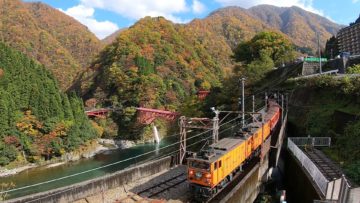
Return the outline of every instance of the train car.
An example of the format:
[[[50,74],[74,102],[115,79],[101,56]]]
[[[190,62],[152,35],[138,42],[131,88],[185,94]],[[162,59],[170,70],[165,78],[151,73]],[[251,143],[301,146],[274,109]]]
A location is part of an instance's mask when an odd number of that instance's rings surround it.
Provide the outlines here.
[[[259,154],[261,145],[271,134],[279,120],[280,116],[280,107],[275,101],[269,100],[266,114],[265,114],[263,123],[259,122],[250,123],[248,131],[242,131],[241,136],[237,136],[221,139],[216,143],[209,146],[209,150],[204,151],[192,158],[188,158],[188,180],[195,199],[200,201],[208,199],[216,194],[228,184],[233,179],[234,175],[241,171],[242,165],[255,156]]]

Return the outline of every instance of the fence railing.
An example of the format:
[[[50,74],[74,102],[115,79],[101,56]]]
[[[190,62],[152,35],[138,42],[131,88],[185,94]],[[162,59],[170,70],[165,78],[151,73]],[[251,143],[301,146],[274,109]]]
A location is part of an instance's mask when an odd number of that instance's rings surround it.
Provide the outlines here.
[[[359,203],[356,197],[360,197],[360,189],[351,187],[348,181],[343,173],[341,178],[329,180],[322,174],[318,168],[298,146],[310,146],[319,147],[330,146],[331,142],[331,138],[327,137],[289,137],[288,140],[288,148],[296,158],[300,162],[302,166],[308,173],[311,177],[313,181],[318,187],[320,191],[323,195],[324,200],[314,200],[314,203]]]
[[[329,182],[316,166],[304,153],[292,140],[294,138],[288,138],[288,148],[299,161],[303,167],[304,167],[311,177],[316,184],[323,195],[326,196],[326,192],[328,183]]]
[[[292,142],[298,146],[304,146],[309,145],[307,146],[322,147],[330,147],[331,143],[331,138],[329,137],[291,137]]]

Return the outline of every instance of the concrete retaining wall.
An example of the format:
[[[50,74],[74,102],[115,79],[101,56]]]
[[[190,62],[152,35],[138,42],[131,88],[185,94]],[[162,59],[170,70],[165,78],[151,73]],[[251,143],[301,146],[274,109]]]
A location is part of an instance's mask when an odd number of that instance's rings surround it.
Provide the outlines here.
[[[35,202],[43,203],[42,202],[52,203],[55,202],[69,202],[84,198],[108,189],[111,189],[139,179],[143,177],[149,176],[166,170],[171,168],[173,164],[173,160],[172,157],[165,157],[165,158],[147,163],[146,163],[127,169],[111,174],[98,178],[65,187],[60,188],[44,192],[26,196],[20,198],[12,199],[5,202],[10,203]]]
[[[285,150],[285,178],[286,194],[286,198],[287,202],[296,203],[310,203],[317,199],[321,199],[320,195],[321,193],[320,191],[316,190],[316,188],[311,181],[311,177],[302,169],[301,164],[289,151]]]
[[[303,62],[302,75],[310,75],[315,74],[320,72],[320,66],[318,62]]]
[[[354,188],[350,190],[349,198],[348,199],[348,203],[360,203],[360,187],[356,188]]]

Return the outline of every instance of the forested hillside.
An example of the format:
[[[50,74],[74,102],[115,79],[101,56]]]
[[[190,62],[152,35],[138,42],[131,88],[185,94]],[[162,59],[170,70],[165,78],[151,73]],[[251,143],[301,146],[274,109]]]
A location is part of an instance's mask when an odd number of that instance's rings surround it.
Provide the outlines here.
[[[217,61],[221,64],[222,68],[230,67],[231,68],[234,64],[231,58],[232,54],[232,51],[238,44],[251,38],[258,32],[271,29],[266,24],[254,18],[247,13],[246,10],[238,7],[231,7],[227,8],[221,9],[212,13],[207,17],[203,19],[197,19],[184,26],[188,32],[193,33],[193,37],[201,43],[213,56],[217,58]]]
[[[214,56],[218,56],[218,58],[222,64],[228,66],[230,62],[228,55],[231,55],[231,49],[235,48],[237,44],[245,40],[248,40],[260,31],[267,30],[273,30],[280,31],[288,36],[297,47],[299,51],[313,52],[317,50],[317,32],[320,36],[320,43],[324,46],[326,41],[339,30],[341,26],[321,16],[304,10],[296,6],[290,7],[279,7],[268,5],[260,5],[248,9],[244,9],[240,7],[227,7],[216,10],[204,19],[196,19],[185,25],[186,29],[190,32],[204,44]],[[113,36],[108,41],[115,40]]]
[[[92,61],[94,56],[100,51],[101,45],[99,40],[82,24],[58,10],[41,3],[25,3],[19,0],[2,0],[0,3],[0,41],[15,49],[27,54],[31,58],[37,60],[48,68],[55,76],[63,90],[70,86],[72,81],[80,71]]]
[[[360,139],[360,101],[360,79],[355,77],[353,78],[344,77],[341,79],[328,76],[324,76],[311,79],[297,81],[293,80],[288,83],[287,88],[294,88],[290,98],[289,109],[289,134],[296,136],[331,137],[331,147],[322,149],[341,166],[352,181],[360,185],[360,155],[359,151]]]
[[[10,48],[2,43],[0,43],[0,138],[0,165],[5,165],[15,160],[35,162],[53,157],[75,149],[88,140],[96,138],[97,134],[84,113],[83,105],[81,99],[74,95],[69,96],[61,92],[52,74],[41,65],[27,57],[23,54]]]
[[[272,28],[279,30],[288,35],[292,39],[293,43],[299,47],[298,49],[306,50],[306,48],[310,48],[316,51],[317,49],[317,33],[320,37],[320,43],[324,46],[326,41],[332,36],[336,35],[337,31],[342,27],[326,18],[321,16],[304,10],[300,8],[295,6],[289,7],[279,7],[268,5],[258,5],[247,10],[251,15],[265,23]]]
[[[108,99],[113,104],[115,104],[121,108],[122,112],[118,118],[118,124],[123,127],[130,125],[134,125],[135,112],[133,107],[140,106],[161,109],[178,110],[186,98],[190,95],[194,95],[197,90],[203,89],[208,90],[212,87],[220,86],[220,80],[223,75],[222,65],[210,52],[203,44],[192,37],[192,33],[188,32],[183,26],[177,26],[165,19],[161,17],[154,18],[146,17],[128,29],[123,31],[117,39],[110,45],[105,48],[90,70],[95,72],[93,77],[88,80],[82,81],[82,90],[85,100],[94,97],[100,100]]]
[[[217,10],[204,19],[196,19],[186,25],[174,24],[161,17],[155,18],[146,17],[127,29],[113,34],[107,41],[113,41],[101,53],[90,68],[81,76],[73,86],[86,100],[94,98],[98,100],[101,105],[117,105],[122,111],[113,114],[113,118],[121,129],[139,128],[134,126],[136,122],[136,111],[134,107],[142,106],[152,108],[181,111],[188,110],[184,105],[191,105],[189,98],[201,89],[209,90],[214,87],[220,87],[225,78],[231,77],[236,67],[237,75],[242,74],[250,77],[249,83],[259,80],[264,74],[275,66],[279,66],[284,62],[291,61],[295,55],[292,51],[287,52],[287,56],[276,57],[296,46],[309,50],[315,47],[313,43],[305,44],[301,40],[310,41],[301,34],[297,35],[297,30],[302,30],[303,19],[311,20],[315,22],[326,22],[326,28],[322,29],[321,23],[313,24],[311,33],[308,29],[307,34],[316,41],[314,29],[321,29],[325,33],[320,37],[325,38],[338,29],[338,25],[332,23],[321,17],[295,7],[289,8],[274,8],[265,6],[246,10],[238,7],[230,7]],[[251,42],[255,46],[248,50],[240,48],[244,52],[234,53],[235,48],[249,40],[262,31],[272,31]],[[281,28],[264,18],[267,16],[272,18],[278,10],[289,13],[289,19],[279,13],[276,17],[281,19]],[[251,60],[241,60],[239,55],[254,55]],[[265,8],[264,16],[259,17],[255,15]],[[266,40],[270,40],[271,47],[263,44]],[[265,47],[269,47],[261,53],[257,51]],[[296,33],[288,32],[295,29]],[[301,18],[296,16],[301,14]]]

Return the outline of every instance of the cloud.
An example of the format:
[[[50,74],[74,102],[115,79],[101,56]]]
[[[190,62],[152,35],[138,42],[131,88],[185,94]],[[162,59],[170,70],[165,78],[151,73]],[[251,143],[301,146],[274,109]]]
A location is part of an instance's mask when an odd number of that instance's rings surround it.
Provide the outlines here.
[[[205,11],[205,7],[204,4],[203,4],[199,1],[198,0],[194,0],[192,5],[192,9],[194,13],[199,14]]]
[[[99,39],[102,39],[118,30],[119,28],[115,23],[108,21],[97,21],[94,17],[94,12],[95,12],[94,8],[89,7],[82,5],[77,5],[66,10],[58,9],[60,10],[66,14],[73,17],[74,18],[80,22],[88,27],[90,31],[94,33]]]
[[[265,4],[277,6],[282,7],[286,7],[297,6],[311,12],[324,16],[324,15],[323,11],[314,8],[313,5],[313,0],[275,0],[277,1],[271,0],[214,0],[224,6],[238,6],[242,7],[247,8],[261,4]],[[357,1],[359,0],[354,0]]]
[[[175,22],[181,23],[184,21],[174,15],[180,13],[189,12],[190,10],[185,0],[124,0],[80,0],[81,4],[87,7],[94,8],[98,8],[114,12],[126,18],[136,20],[146,16],[151,16],[153,17],[162,16],[166,18]],[[199,3],[198,5],[197,9],[199,9]]]
[[[352,0],[353,3],[355,3],[359,2],[359,0]]]

